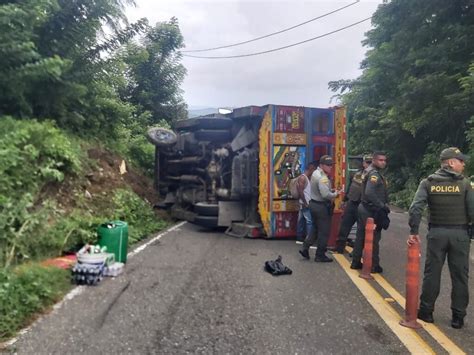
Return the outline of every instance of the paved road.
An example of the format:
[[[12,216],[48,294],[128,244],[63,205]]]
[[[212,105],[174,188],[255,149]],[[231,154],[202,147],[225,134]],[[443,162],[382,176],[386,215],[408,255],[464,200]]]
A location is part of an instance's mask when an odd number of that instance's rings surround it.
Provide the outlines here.
[[[146,353],[175,354],[191,353],[220,354],[224,353],[295,354],[364,354],[409,353],[408,349],[371,305],[349,277],[348,270],[339,263],[320,264],[300,259],[294,240],[237,239],[229,237],[220,232],[208,232],[190,224],[183,224],[129,259],[124,274],[114,279],[108,279],[97,287],[83,287],[81,293],[38,321],[9,348],[19,354],[74,353]],[[404,284],[405,243],[407,231],[405,214],[392,214],[393,222],[389,232],[383,236],[381,255],[385,279],[403,294]],[[468,353],[474,353],[474,341],[471,336],[474,325],[473,309],[469,307],[466,327],[460,331],[449,328],[449,279],[444,276],[444,286],[435,315],[436,323],[445,334]],[[274,277],[263,271],[263,263],[282,254],[284,263],[292,268],[293,275]],[[438,353],[445,351],[422,332],[421,336]]]

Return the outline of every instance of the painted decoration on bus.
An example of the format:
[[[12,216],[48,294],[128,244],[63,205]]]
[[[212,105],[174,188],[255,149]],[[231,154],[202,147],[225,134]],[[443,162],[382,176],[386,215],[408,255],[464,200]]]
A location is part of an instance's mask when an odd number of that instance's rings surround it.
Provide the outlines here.
[[[273,237],[291,237],[295,236],[296,229],[297,225],[297,213],[293,212],[274,212],[272,219],[272,228],[274,232]]]
[[[272,200],[271,189],[272,167],[271,165],[272,161],[272,141],[271,137],[272,133],[272,125],[271,106],[264,115],[259,132],[259,187],[258,208],[264,230],[267,236],[272,236],[271,223],[270,224],[271,216],[271,204]]]
[[[282,199],[292,199],[291,195],[289,191],[289,186],[290,180],[300,175],[305,170],[306,152],[306,146],[291,146],[275,145],[273,149],[273,192],[273,198]]]
[[[291,212],[298,212],[299,210],[299,204],[298,200],[294,199],[290,200],[275,200],[273,201],[272,210],[274,212],[282,212],[286,211]]]
[[[274,132],[297,133],[304,133],[305,124],[304,121],[304,108],[300,107],[294,107],[276,106],[275,109],[276,109],[274,121]]]
[[[346,125],[345,108],[343,107],[337,107],[335,114],[335,135],[334,158],[333,183],[336,188],[345,190],[345,181],[346,159],[346,133],[345,129]],[[336,209],[339,209],[342,202],[343,195],[339,195],[335,202]]]
[[[306,145],[307,140],[306,135],[307,134],[301,133],[274,133],[273,140],[274,144],[279,144],[284,145],[282,144],[295,145]]]

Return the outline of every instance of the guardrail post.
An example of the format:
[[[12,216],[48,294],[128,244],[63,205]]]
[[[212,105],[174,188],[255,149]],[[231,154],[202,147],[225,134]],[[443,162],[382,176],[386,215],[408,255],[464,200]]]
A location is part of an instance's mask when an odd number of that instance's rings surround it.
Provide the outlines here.
[[[366,222],[365,231],[365,237],[363,253],[363,267],[359,277],[366,279],[373,279],[373,276],[370,274],[372,266],[373,242],[373,236],[375,228],[374,219],[369,217]]]
[[[406,280],[406,295],[405,316],[405,320],[400,321],[401,325],[409,328],[418,329],[423,326],[417,322],[417,315],[419,295],[420,260],[421,255],[420,248],[420,243],[417,241],[409,245],[407,255]]]

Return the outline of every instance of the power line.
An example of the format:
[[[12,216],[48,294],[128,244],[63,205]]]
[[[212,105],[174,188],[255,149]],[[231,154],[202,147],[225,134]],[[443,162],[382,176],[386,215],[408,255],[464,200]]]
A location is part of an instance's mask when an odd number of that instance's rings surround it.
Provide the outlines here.
[[[302,41],[288,45],[264,51],[246,54],[227,56],[198,56],[183,54],[184,57],[198,58],[203,59],[222,59],[237,58],[254,56],[273,52],[285,49],[292,47],[312,41],[321,38],[326,37],[332,34],[342,31],[346,29],[357,25],[369,20],[373,17],[369,17],[364,19],[333,31],[325,33],[321,35],[307,39],[307,40]]]
[[[276,35],[293,29],[304,25],[337,12],[354,5],[361,0],[357,0],[354,2],[349,4],[332,11],[298,24],[282,30],[265,35],[256,38],[233,44],[216,47],[204,49],[190,50],[181,51],[182,53],[201,52],[233,47],[249,43],[256,41]]]

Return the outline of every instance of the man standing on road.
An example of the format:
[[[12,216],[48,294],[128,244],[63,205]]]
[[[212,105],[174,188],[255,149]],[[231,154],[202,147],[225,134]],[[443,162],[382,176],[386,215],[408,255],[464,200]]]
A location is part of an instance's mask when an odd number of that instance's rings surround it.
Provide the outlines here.
[[[421,181],[409,210],[409,218],[410,234],[407,245],[420,242],[418,231],[424,207],[428,204],[429,214],[429,231],[427,237],[426,259],[421,297],[418,318],[429,323],[434,323],[433,314],[435,303],[440,291],[440,282],[442,269],[447,255],[452,284],[451,301],[452,319],[451,323],[452,327],[458,329],[463,327],[469,298],[468,289],[468,279],[470,244],[470,238],[468,234],[468,224],[474,220],[474,194],[469,180],[462,175],[467,156],[463,155],[458,148],[453,147],[442,150],[440,157],[442,167],[427,178]]]
[[[358,211],[358,207],[360,203],[363,181],[367,172],[366,170],[372,162],[372,155],[366,155],[363,157],[362,168],[357,171],[351,181],[344,197],[344,211],[336,244],[336,252],[342,254],[344,252],[348,236],[355,222],[357,222]]]
[[[331,182],[328,176],[332,170],[333,160],[331,156],[325,155],[320,158],[319,166],[312,175],[311,180],[311,199],[309,204],[313,225],[315,229],[314,233],[308,235],[305,240],[302,248],[299,252],[304,258],[309,259],[309,247],[313,244],[315,236],[317,236],[317,249],[315,259],[316,262],[332,262],[333,260],[326,255],[327,244],[330,232],[332,212],[333,208],[333,200],[338,196],[341,191],[335,191],[331,190]]]
[[[384,269],[380,266],[379,253],[379,244],[381,237],[381,232],[382,226],[380,222],[380,216],[385,214],[385,218],[388,219],[387,215],[390,211],[388,204],[388,194],[386,180],[380,171],[386,167],[387,160],[385,152],[373,152],[372,164],[367,169],[367,174],[363,185],[362,192],[361,203],[358,207],[358,211],[357,230],[355,243],[353,251],[353,259],[351,265],[351,269],[362,269],[361,259],[365,240],[365,232],[366,222],[368,218],[372,218],[376,221],[377,227],[374,232],[373,244],[372,273],[381,273]],[[388,229],[388,225],[383,227]]]
[[[311,189],[310,179],[317,166],[317,162],[310,162],[302,175],[298,176],[296,183],[299,199],[299,210],[297,224],[297,241],[304,241],[305,237],[315,232],[314,231],[309,205],[311,197],[310,193]]]

